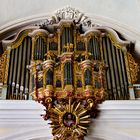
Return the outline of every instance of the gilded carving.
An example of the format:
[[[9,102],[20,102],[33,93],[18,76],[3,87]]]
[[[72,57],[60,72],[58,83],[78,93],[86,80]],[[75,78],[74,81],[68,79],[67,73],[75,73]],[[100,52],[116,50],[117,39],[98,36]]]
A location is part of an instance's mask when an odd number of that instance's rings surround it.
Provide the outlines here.
[[[30,71],[32,80],[31,83],[31,94],[33,99],[43,104],[46,108],[45,113],[42,117],[46,120],[50,118],[51,121],[52,133],[54,136],[54,140],[78,140],[84,137],[87,133],[87,128],[98,104],[105,100],[107,90],[106,89],[107,86],[106,81],[106,69],[107,67],[104,60],[103,55],[108,55],[103,52],[103,47],[107,47],[102,45],[102,39],[104,30],[97,30],[97,29],[88,31],[84,34],[79,32],[79,22],[84,27],[88,27],[88,29],[95,26],[90,19],[74,9],[70,7],[63,9],[56,12],[55,16],[47,20],[46,23],[42,24],[41,27],[44,32],[37,31],[34,33],[28,34],[32,36],[32,58],[31,65],[28,67]],[[128,75],[128,79],[129,83],[134,83],[136,80],[139,67],[137,63],[136,64],[132,56],[126,49],[124,55],[126,68]],[[43,55],[43,59],[39,60],[34,59],[34,53],[36,42],[39,37],[43,39],[46,45],[47,51]],[[110,46],[114,47],[114,46],[118,49],[123,49],[123,45],[117,41],[116,36],[109,33],[109,32],[104,34],[111,40]],[[1,56],[0,62],[0,80],[3,81],[5,77],[2,77],[6,66],[6,60],[7,62],[6,53]],[[12,48],[17,48],[21,44],[23,40],[27,35],[28,32],[26,32],[16,42],[12,43]],[[46,28],[44,28],[49,25],[55,29],[49,34],[45,33]],[[53,49],[53,45],[55,44],[49,45],[53,42],[57,43],[58,47],[56,50],[50,49],[50,45]],[[91,38],[95,38],[96,41],[92,40],[92,47],[90,51],[89,47],[89,42]],[[84,48],[82,51],[77,49],[77,43],[84,46]],[[101,55],[99,59],[92,56],[97,55]],[[64,19],[68,21],[62,21],[61,19]],[[40,46],[39,50],[43,50]],[[70,29],[72,26],[72,32]],[[65,30],[64,29],[70,27]]]
[[[139,66],[138,63],[136,63],[133,57],[130,53],[127,53],[128,65],[131,78],[131,81],[133,85],[137,80],[139,70]]]
[[[35,60],[33,60],[35,65],[30,66],[31,75],[34,75],[34,81],[36,81],[35,87],[32,92],[33,99],[43,104],[46,108],[46,112],[43,116],[45,120],[49,118],[52,122],[51,125],[52,129],[52,133],[54,136],[54,140],[62,140],[73,139],[78,140],[84,137],[87,133],[87,126],[89,125],[90,121],[94,108],[96,108],[97,103],[101,103],[105,98],[105,90],[104,86],[105,72],[105,63],[101,60],[94,60],[91,53],[88,50],[88,42],[91,37],[95,37],[99,41],[99,33],[98,35],[91,33],[86,34],[85,36],[80,36],[74,29],[73,39],[73,43],[70,43],[68,37],[71,37],[65,35],[68,42],[64,42],[62,46],[61,41],[61,35],[60,29],[61,30],[69,25],[70,24],[63,21],[59,27],[60,30],[57,30],[58,35],[58,39],[54,36],[48,39],[49,43],[51,41],[58,40],[58,46],[59,55],[56,55],[56,50],[47,51],[46,55],[45,60],[39,63]],[[74,48],[77,41],[83,41],[86,47],[85,51],[80,51]],[[94,66],[96,63],[99,67],[99,71],[94,72]],[[95,78],[101,86],[97,88],[95,85]],[[40,88],[40,82],[43,78],[43,84]],[[38,69],[38,64],[41,68],[43,69]]]
[[[122,46],[117,42],[115,37],[112,35],[108,33],[106,34],[109,39],[110,39],[112,43],[116,48],[120,49],[124,46]]]
[[[7,56],[7,52],[5,51],[0,57],[0,83],[4,83],[5,74],[6,66]]]
[[[15,41],[14,39],[14,41],[10,43],[10,45],[12,49],[17,48],[22,44],[24,38],[28,36],[28,33],[32,31],[32,29],[28,29],[20,33],[18,37],[17,37]],[[7,46],[7,43],[6,44]]]
[[[68,102],[60,102],[59,106],[56,105],[55,107],[51,109],[51,118],[52,124],[51,126],[53,135],[55,135],[54,140],[79,140],[79,138],[83,137],[87,132],[87,126],[89,125],[90,121],[90,115],[87,114],[87,109],[83,108],[82,102],[74,102],[73,100],[69,99]],[[92,107],[91,101],[90,103],[88,103],[91,104]]]

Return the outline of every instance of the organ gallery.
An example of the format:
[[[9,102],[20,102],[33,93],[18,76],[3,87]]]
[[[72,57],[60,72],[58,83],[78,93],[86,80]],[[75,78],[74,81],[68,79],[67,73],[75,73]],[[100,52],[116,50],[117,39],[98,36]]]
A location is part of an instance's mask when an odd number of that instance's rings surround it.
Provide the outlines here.
[[[131,99],[131,96],[129,88],[136,82],[139,66],[135,61],[131,53],[133,49],[132,42],[128,40],[115,30],[111,28],[97,25],[95,25],[82,14],[74,11],[63,12],[63,11],[53,16],[42,24],[36,24],[24,27],[12,37],[4,40],[2,42],[5,49],[0,58],[0,82],[3,83],[5,98],[9,100],[29,100],[31,95],[32,99],[42,104],[46,107],[45,113],[42,117],[46,120],[50,118],[51,122],[52,132],[55,140],[63,140],[70,139],[80,140],[87,134],[91,119],[96,113],[97,105],[105,100],[127,100]]]

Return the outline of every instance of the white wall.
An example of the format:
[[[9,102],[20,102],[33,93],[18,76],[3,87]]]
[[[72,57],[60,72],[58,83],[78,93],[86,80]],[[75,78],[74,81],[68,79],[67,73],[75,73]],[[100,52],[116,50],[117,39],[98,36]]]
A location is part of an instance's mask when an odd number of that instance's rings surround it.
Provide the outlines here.
[[[85,13],[112,19],[113,20],[119,23],[124,24],[131,27],[131,28],[135,28],[136,30],[140,31],[140,0],[0,0],[0,26],[2,26],[12,21],[22,18],[34,15],[45,13],[52,13],[56,10],[60,8],[62,8],[68,5],[70,5],[75,8],[80,10],[80,11]]]
[[[6,100],[0,100],[0,140],[50,140],[52,139],[51,130],[48,125],[48,121],[44,121],[40,115],[44,113],[43,109],[45,108],[40,104],[34,101],[30,101]],[[88,133],[89,133],[85,140],[140,140],[140,132],[139,134],[140,126],[140,102],[135,100],[131,101],[129,100],[127,101],[106,101],[101,105],[100,106],[100,114],[98,118],[94,120],[93,121],[90,128]]]
[[[140,53],[140,0],[0,0],[0,34],[4,32],[7,29],[11,27],[11,28],[18,23],[24,22],[26,18],[27,19],[33,19],[34,17],[38,17],[44,15],[53,15],[56,10],[69,6],[73,7],[79,10],[79,11],[92,18],[95,23],[103,25],[109,26],[119,31],[125,35],[131,40],[136,42],[136,51]]]

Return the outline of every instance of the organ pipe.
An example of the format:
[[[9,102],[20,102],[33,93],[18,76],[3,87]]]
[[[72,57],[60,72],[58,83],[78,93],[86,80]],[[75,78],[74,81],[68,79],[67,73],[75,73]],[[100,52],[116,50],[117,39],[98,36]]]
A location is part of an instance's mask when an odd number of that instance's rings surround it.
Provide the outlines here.
[[[117,95],[116,82],[114,70],[114,66],[112,58],[111,45],[111,43],[109,39],[105,40],[107,41],[107,48],[109,59],[109,66],[111,70],[112,86],[115,99],[118,98]]]
[[[23,47],[22,46],[23,45],[19,46],[19,57],[18,66],[17,77],[17,81],[16,88],[17,86],[16,94],[19,98],[20,95],[19,94],[20,82],[21,72],[20,74],[21,70],[22,58],[23,49],[22,51]]]
[[[118,69],[119,78],[120,82],[120,86],[121,96],[122,100],[124,97],[123,93],[126,91],[124,91],[123,82],[123,77],[122,79],[123,76],[122,75],[121,66],[119,54],[119,49],[116,49],[116,58]]]
[[[67,62],[64,67],[64,81],[65,85],[71,85],[72,83],[72,66],[71,62]]]
[[[117,91],[116,90],[117,98],[118,99],[119,99],[121,94],[120,92],[120,88],[119,79],[118,80],[119,76],[117,67],[116,63],[117,64],[115,56],[116,56],[115,52],[115,48],[111,42],[110,41],[111,45],[110,47],[112,56],[113,67],[114,71],[113,69],[115,78],[116,89]]]
[[[30,65],[31,53],[31,46],[30,48],[31,44],[31,41],[29,37],[27,40],[27,56],[26,63],[27,61],[26,66]],[[29,87],[29,72],[27,69],[26,71],[25,74],[26,72],[25,83],[25,91],[26,99],[28,99]]]
[[[8,98],[12,98],[10,97],[11,95],[12,81],[12,71],[13,73],[12,69],[13,70],[14,56],[14,52],[15,51],[11,50],[10,57],[10,66],[12,67],[9,67],[9,71],[8,84],[7,97]]]
[[[41,47],[40,52],[41,60],[43,60],[43,55],[44,55],[43,51],[44,47],[43,44],[43,40],[40,40],[40,45]]]
[[[26,58],[26,47],[27,49],[26,44],[26,40],[27,42],[26,37],[23,43],[23,47],[22,45],[23,49],[23,54],[21,63],[22,63],[21,77],[20,84],[20,98],[21,100],[23,95],[24,89],[24,73],[26,68],[25,65],[26,60],[25,62]]]
[[[124,65],[125,67],[125,64],[122,51],[121,50],[119,51],[121,64],[124,64],[122,65],[121,65],[122,71],[123,81],[124,85],[123,83],[124,87],[125,93],[124,91],[125,96],[124,94],[125,99],[129,97],[127,97],[128,95],[128,85],[126,71]]]
[[[41,44],[42,41],[40,36],[39,38],[39,42],[38,47],[39,45],[39,52],[38,50],[39,54],[39,59],[42,60],[41,51],[42,45],[41,47],[42,43]]]
[[[18,54],[18,48],[13,50],[15,51],[15,56],[14,60],[15,58],[14,67],[13,77],[13,81],[12,84],[13,85],[12,89],[13,87],[12,94],[16,99],[16,74],[17,68]]]

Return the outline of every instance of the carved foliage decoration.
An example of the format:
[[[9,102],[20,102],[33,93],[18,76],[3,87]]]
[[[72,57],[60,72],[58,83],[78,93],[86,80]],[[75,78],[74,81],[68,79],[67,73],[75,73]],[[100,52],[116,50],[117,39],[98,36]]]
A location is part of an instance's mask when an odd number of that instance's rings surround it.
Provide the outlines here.
[[[51,16],[46,19],[36,23],[35,25],[44,27],[48,25],[52,25],[58,23],[59,23],[60,20],[73,20],[77,23],[83,24],[81,25],[87,27],[91,27],[100,26],[97,24],[93,23],[93,21],[87,16],[83,14],[85,13],[82,13],[78,10],[74,8],[68,6],[68,7],[63,8],[56,11],[54,16],[51,17]]]
[[[136,63],[133,57],[130,53],[127,53],[127,56],[129,68],[131,77],[131,81],[133,85],[137,80],[138,75],[139,67],[138,63]]]
[[[5,72],[6,64],[7,56],[7,52],[5,51],[0,58],[0,83],[3,83],[4,81]]]

